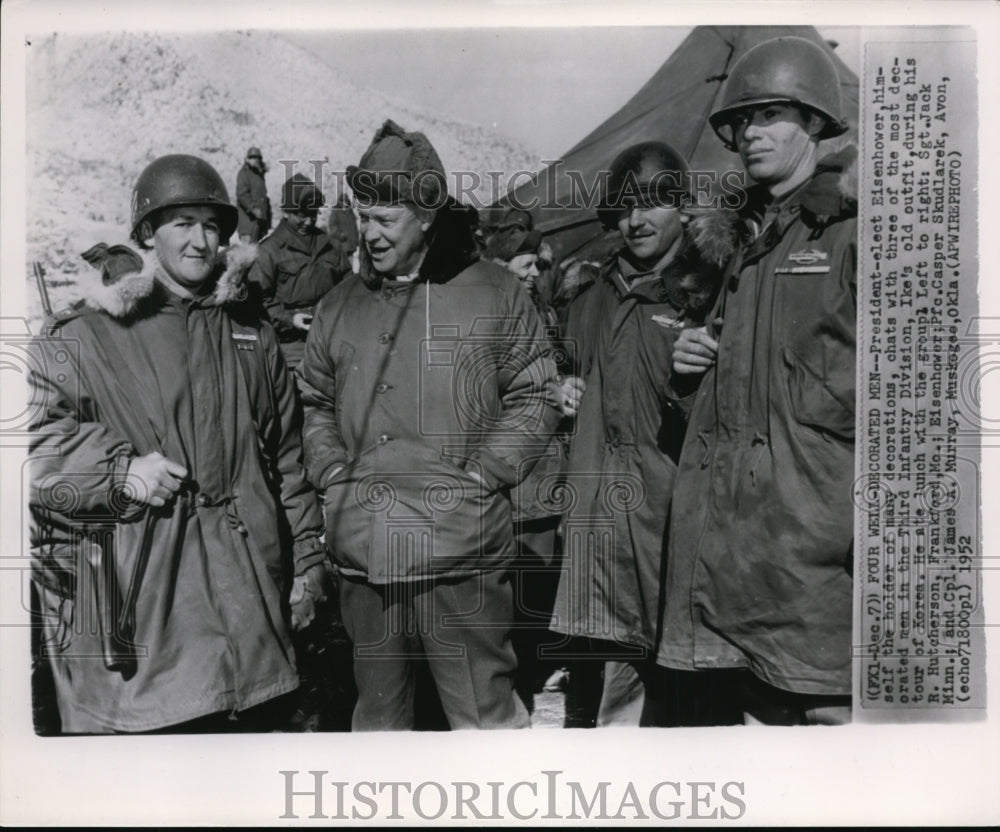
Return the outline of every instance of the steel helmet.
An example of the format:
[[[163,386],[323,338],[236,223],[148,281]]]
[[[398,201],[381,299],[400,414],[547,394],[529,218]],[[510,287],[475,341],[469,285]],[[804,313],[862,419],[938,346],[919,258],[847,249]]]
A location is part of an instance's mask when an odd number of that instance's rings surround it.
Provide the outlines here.
[[[735,64],[729,74],[722,95],[722,106],[710,115],[710,124],[728,149],[736,151],[731,123],[735,113],[746,108],[769,103],[790,103],[807,108],[822,116],[826,122],[818,138],[823,139],[839,136],[849,128],[843,117],[840,81],[833,59],[817,44],[802,37],[782,37],[765,41],[748,50]]]
[[[238,210],[231,204],[225,184],[216,170],[207,162],[197,157],[183,154],[161,156],[152,162],[142,171],[132,191],[131,204],[132,238],[140,243],[140,226],[156,212],[164,208],[182,206],[204,206],[216,208],[219,216],[221,239],[226,242],[238,226]]]
[[[607,176],[602,182],[602,192],[597,211],[599,219],[606,228],[614,228],[622,211],[637,206],[649,206],[653,205],[680,208],[689,195],[689,167],[682,155],[664,141],[647,141],[627,147],[612,162]]]

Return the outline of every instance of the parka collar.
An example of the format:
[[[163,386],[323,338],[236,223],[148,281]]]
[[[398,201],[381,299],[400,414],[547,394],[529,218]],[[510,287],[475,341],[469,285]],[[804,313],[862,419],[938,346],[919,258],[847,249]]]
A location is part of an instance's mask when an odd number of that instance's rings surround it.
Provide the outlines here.
[[[104,251],[123,250],[131,254],[140,267],[108,279],[106,270],[100,267],[100,259],[88,261],[97,268],[82,275],[79,284],[83,301],[88,307],[120,319],[140,318],[151,309],[145,301],[166,290],[158,278],[162,268],[154,251],[148,251],[138,254],[124,246],[108,248],[102,244]],[[257,249],[255,245],[238,242],[219,252],[214,289],[210,294],[197,299],[201,305],[219,306],[239,303],[247,299],[246,275],[255,258]]]
[[[280,246],[310,255],[318,248],[330,245],[328,236],[318,228],[314,228],[311,234],[304,236],[294,231],[287,219],[283,217],[271,235]]]
[[[655,302],[669,303],[679,312],[696,316],[704,312],[702,298],[713,297],[721,281],[722,269],[738,249],[743,235],[741,219],[735,211],[714,209],[705,210],[687,209],[684,214],[684,242],[675,257],[661,269],[657,279],[637,285],[628,291],[618,274],[618,258],[621,251],[613,253],[605,263],[602,271],[605,279],[611,283],[619,295],[631,294]]]
[[[795,191],[787,196],[775,209],[779,216],[788,218],[800,212],[804,222],[812,228],[820,228],[838,220],[857,215],[857,147],[849,145],[837,152],[820,159],[812,175]],[[743,212],[745,216],[761,220],[772,200],[764,185],[756,185],[748,191],[748,202]]]

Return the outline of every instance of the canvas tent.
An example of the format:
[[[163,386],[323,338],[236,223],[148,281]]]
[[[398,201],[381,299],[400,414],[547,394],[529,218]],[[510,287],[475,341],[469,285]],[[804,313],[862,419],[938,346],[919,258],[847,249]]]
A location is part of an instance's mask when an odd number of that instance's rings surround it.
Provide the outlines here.
[[[587,186],[596,181],[597,176],[623,148],[644,140],[666,140],[685,155],[694,170],[714,171],[719,175],[728,170],[742,170],[738,156],[726,150],[709,126],[708,115],[718,106],[724,79],[736,60],[756,44],[775,37],[792,35],[807,38],[822,46],[832,57],[840,75],[845,115],[852,128],[845,136],[826,142],[832,150],[847,141],[856,141],[858,113],[858,79],[813,27],[697,26],[642,88],[624,106],[566,153],[558,166],[549,166],[540,172],[536,181],[525,183],[500,202],[540,206],[533,209],[537,224],[560,258],[571,256],[599,256],[613,244],[613,235],[604,234],[592,206],[586,205],[585,189],[573,185],[572,175]]]

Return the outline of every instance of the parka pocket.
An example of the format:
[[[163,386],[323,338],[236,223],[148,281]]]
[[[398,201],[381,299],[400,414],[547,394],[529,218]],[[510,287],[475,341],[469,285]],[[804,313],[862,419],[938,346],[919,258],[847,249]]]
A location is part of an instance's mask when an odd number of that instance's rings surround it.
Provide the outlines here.
[[[846,406],[842,400],[833,394],[823,377],[789,348],[785,346],[782,350],[782,357],[787,370],[788,391],[793,415],[800,424],[831,435],[845,441],[853,441],[855,434],[855,411]]]

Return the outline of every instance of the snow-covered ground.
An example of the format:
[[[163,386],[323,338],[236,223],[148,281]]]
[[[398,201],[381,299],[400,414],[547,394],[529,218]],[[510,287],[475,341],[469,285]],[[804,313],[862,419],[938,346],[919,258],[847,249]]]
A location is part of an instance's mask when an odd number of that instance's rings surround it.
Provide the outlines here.
[[[60,34],[33,39],[28,67],[27,158],[27,275],[34,259],[46,266],[53,305],[58,306],[74,298],[75,275],[87,267],[78,254],[97,242],[126,242],[131,188],[143,166],[166,153],[191,153],[207,159],[221,172],[234,198],[236,175],[249,145],[260,146],[270,167],[266,180],[273,206],[279,203],[281,182],[296,169],[315,178],[318,160],[328,203],[336,196],[343,169],[359,159],[383,119],[392,118],[407,129],[424,131],[434,144],[449,172],[474,171],[484,182],[473,194],[484,205],[503,195],[494,191],[486,171],[537,170],[540,156],[484,128],[431,114],[377,91],[362,88],[339,76],[316,57],[272,31],[248,31],[203,34],[119,33],[68,36]],[[33,285],[28,288],[29,318],[37,325],[41,307]],[[280,164],[281,160],[299,163],[297,169]]]

